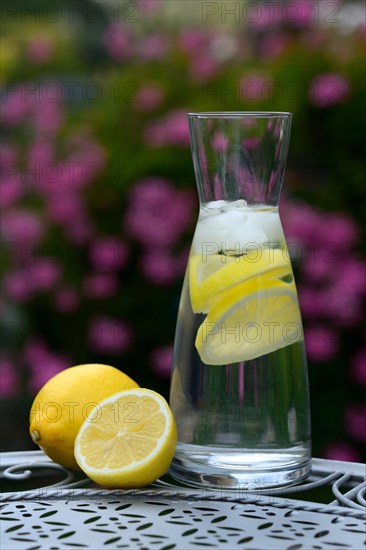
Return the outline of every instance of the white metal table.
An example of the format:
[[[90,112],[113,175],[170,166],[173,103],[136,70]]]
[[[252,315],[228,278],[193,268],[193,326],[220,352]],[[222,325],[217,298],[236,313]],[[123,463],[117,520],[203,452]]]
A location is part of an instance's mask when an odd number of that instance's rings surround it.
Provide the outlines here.
[[[167,476],[147,488],[136,490],[108,490],[100,488],[88,480],[53,463],[40,451],[0,453],[0,467],[2,483],[7,485],[6,491],[0,494],[1,550],[51,550],[81,548],[96,550],[104,548],[117,548],[149,550],[184,550],[204,548],[264,550],[278,550],[343,549],[361,550],[366,547],[365,479],[366,466],[362,464],[313,459],[313,469],[310,478],[296,487],[259,492],[191,489],[177,485]],[[50,486],[50,475],[55,473],[63,478]],[[328,499],[326,503],[317,501],[314,494]],[[35,487],[25,490],[24,483],[33,483]]]

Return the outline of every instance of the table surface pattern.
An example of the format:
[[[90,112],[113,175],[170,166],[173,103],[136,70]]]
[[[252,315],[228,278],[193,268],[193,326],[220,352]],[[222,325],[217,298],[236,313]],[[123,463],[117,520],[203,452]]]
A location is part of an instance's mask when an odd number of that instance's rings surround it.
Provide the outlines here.
[[[102,548],[117,548],[149,550],[184,550],[204,548],[270,550],[350,549],[359,550],[366,548],[365,465],[314,459],[311,477],[299,486],[285,489],[258,492],[201,490],[178,486],[167,477],[144,489],[123,491],[101,489],[84,478],[75,480],[72,473],[53,463],[42,453],[34,451],[21,453],[0,453],[0,467],[2,482],[7,484],[7,491],[0,494],[1,550],[51,550],[79,548],[98,550]],[[56,472],[65,478],[52,485],[41,486],[50,474]],[[327,503],[309,500],[315,493],[329,496]],[[34,488],[24,490],[25,481],[34,480]]]

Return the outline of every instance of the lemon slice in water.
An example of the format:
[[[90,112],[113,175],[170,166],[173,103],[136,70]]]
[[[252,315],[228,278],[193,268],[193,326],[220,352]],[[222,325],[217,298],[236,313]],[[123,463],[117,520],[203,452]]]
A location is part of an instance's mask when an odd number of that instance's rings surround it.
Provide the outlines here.
[[[252,250],[244,255],[237,257],[215,254],[205,257],[191,255],[189,262],[189,276],[190,294],[193,313],[207,313],[215,302],[219,295],[235,285],[252,277],[266,274],[266,278],[281,278],[292,272],[289,258],[283,249],[264,249],[260,248]]]
[[[222,294],[220,301],[215,304],[198,330],[196,340],[196,347],[202,361],[209,365],[221,365],[254,359],[301,340],[303,336],[301,320],[295,287],[293,282],[289,283],[279,280],[260,277],[255,277],[236,286]]]

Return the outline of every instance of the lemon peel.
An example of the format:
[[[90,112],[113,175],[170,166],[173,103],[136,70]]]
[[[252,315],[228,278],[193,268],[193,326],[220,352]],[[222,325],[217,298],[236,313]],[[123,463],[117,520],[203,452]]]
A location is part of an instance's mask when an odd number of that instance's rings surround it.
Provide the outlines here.
[[[32,439],[52,460],[68,468],[78,470],[79,468],[74,456],[74,441],[80,428],[91,408],[96,407],[101,400],[119,391],[139,387],[137,383],[128,376],[113,366],[98,364],[85,364],[71,367],[60,372],[46,382],[36,396],[31,407],[29,432]]]

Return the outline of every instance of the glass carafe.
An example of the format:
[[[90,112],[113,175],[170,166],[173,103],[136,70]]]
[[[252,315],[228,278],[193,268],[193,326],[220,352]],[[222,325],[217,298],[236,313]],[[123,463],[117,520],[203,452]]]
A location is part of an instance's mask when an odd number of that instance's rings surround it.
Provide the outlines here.
[[[309,474],[311,461],[310,414],[307,369],[301,317],[291,264],[278,210],[278,202],[286,164],[292,114],[275,112],[225,112],[221,113],[189,113],[189,120],[192,154],[200,205],[200,210],[187,267],[178,314],[174,349],[170,396],[170,402],[178,427],[178,445],[170,472],[177,479],[192,485],[232,489],[243,488],[251,490],[289,485],[299,482]]]

